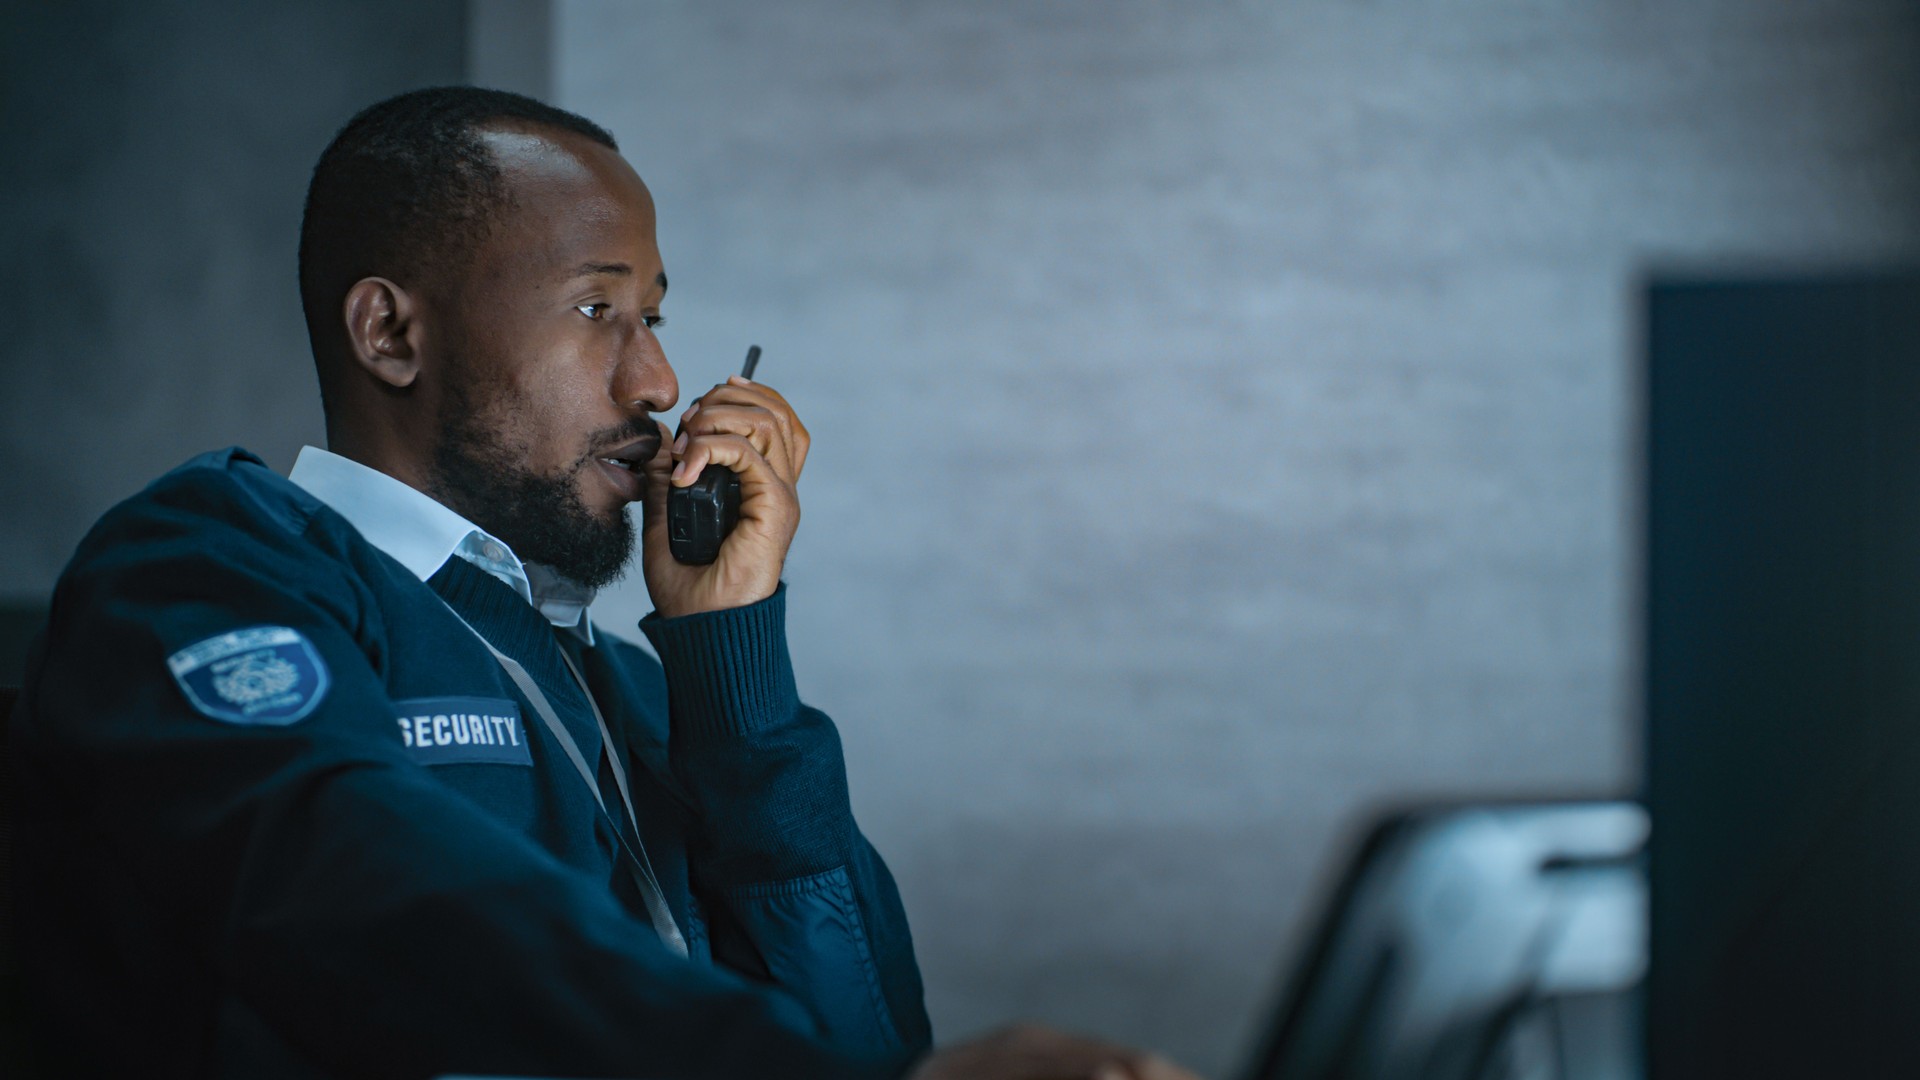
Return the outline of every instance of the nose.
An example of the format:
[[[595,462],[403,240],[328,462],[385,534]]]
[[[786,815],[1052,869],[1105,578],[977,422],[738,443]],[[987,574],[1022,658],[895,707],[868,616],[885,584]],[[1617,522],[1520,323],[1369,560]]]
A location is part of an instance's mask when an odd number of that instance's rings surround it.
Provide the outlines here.
[[[621,353],[610,390],[615,401],[623,408],[640,413],[661,413],[673,408],[678,399],[677,378],[657,339],[650,329],[637,326]]]

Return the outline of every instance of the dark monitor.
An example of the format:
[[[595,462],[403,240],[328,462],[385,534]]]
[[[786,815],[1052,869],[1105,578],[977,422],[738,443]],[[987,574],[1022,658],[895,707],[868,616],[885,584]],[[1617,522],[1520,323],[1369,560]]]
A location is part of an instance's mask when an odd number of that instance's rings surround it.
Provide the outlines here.
[[[1651,951],[1646,1020],[1650,1080],[1920,1077],[1920,273],[1894,273],[1822,279],[1655,283],[1646,314],[1650,348],[1646,378],[1645,751],[1650,815]]]

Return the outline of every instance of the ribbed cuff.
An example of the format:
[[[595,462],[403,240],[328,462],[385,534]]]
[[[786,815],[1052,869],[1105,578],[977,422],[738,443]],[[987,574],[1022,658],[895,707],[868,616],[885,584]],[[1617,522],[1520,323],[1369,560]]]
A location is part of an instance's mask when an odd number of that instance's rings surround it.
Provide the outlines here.
[[[654,612],[642,619],[638,626],[653,645],[665,670],[672,722],[678,735],[745,735],[792,716],[798,708],[798,698],[784,630],[785,588],[783,581],[771,596],[752,605],[667,619]]]

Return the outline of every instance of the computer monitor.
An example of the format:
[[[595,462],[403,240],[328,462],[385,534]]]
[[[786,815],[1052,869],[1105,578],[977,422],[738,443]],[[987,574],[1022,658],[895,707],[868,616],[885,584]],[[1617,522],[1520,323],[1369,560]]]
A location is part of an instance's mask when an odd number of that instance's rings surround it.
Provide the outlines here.
[[[1920,273],[1896,272],[1806,280],[1662,281],[1649,287],[1647,312],[1644,675],[1646,798],[1652,818],[1650,964],[1646,1019],[1649,1080],[1920,1077]]]

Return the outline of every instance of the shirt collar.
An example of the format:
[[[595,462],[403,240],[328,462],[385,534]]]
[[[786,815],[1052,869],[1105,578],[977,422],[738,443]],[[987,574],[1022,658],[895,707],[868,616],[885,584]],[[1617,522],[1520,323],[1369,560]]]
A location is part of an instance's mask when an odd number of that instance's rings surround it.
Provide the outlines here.
[[[588,611],[596,590],[579,585],[540,563],[523,563],[506,544],[426,494],[378,470],[320,448],[305,445],[300,452],[288,478],[340,514],[368,540],[425,582],[452,557],[459,557],[504,582],[556,626],[566,628],[591,646],[594,638]]]

